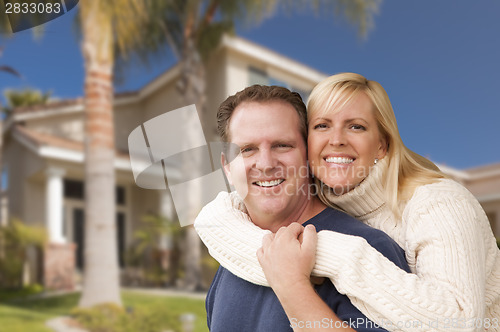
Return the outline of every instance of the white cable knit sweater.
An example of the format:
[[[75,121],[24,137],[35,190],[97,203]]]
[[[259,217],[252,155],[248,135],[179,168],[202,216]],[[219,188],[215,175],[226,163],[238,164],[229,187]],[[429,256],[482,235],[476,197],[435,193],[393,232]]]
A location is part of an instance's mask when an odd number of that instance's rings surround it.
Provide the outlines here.
[[[345,195],[330,197],[332,202],[363,222],[387,233],[405,250],[407,260],[413,274],[405,273],[361,238],[328,231],[318,233],[317,259],[313,274],[330,278],[340,292],[347,295],[355,306],[372,320],[388,330],[415,331],[485,331],[500,331],[500,251],[497,246],[486,215],[473,195],[458,183],[447,179],[418,188],[411,199],[405,204],[401,220],[396,220],[383,200],[382,173],[386,168],[386,160],[381,160],[372,170],[369,176],[357,187]],[[202,210],[195,222],[195,228],[213,257],[234,274],[253,283],[268,286],[266,279],[256,257],[256,250],[261,247],[261,238],[268,232],[257,227],[249,219],[241,200],[237,194],[223,192]]]

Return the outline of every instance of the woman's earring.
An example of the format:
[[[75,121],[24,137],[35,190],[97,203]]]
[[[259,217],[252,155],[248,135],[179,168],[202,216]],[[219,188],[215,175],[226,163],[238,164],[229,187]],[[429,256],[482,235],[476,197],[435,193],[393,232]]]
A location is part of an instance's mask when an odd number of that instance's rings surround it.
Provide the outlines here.
[[[374,163],[374,164],[378,164],[377,163],[379,159],[375,158]]]

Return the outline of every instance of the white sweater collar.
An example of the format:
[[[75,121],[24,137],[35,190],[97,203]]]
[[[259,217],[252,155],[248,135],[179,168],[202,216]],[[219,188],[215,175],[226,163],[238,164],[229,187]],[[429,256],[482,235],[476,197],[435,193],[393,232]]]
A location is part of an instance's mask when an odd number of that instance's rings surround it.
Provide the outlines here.
[[[386,172],[388,165],[387,158],[383,158],[375,165],[371,168],[368,176],[355,188],[343,195],[335,195],[330,191],[325,191],[325,195],[328,200],[349,214],[355,217],[362,217],[378,209],[385,204],[385,197],[383,184],[384,182],[384,173]]]

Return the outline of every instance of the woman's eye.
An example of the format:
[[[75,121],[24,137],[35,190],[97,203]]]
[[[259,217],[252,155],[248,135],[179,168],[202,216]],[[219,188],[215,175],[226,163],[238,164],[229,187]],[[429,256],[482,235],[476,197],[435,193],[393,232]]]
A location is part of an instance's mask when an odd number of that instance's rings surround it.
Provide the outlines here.
[[[354,124],[350,126],[351,129],[358,130],[366,130],[366,128],[365,127],[361,125]]]
[[[315,129],[322,129],[327,128],[327,125],[323,123],[319,123],[321,124],[317,124],[312,128]]]

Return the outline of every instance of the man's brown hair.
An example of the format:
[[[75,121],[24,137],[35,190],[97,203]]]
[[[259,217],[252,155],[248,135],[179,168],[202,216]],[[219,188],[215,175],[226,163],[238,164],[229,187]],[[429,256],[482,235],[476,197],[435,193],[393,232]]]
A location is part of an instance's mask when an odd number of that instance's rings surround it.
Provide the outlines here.
[[[229,131],[229,122],[234,111],[242,102],[260,102],[279,101],[287,103],[294,107],[299,117],[299,129],[307,146],[307,118],[306,107],[301,97],[297,92],[293,92],[284,87],[276,86],[253,85],[233,95],[228,97],[219,107],[217,114],[217,131],[223,142],[230,142]]]

